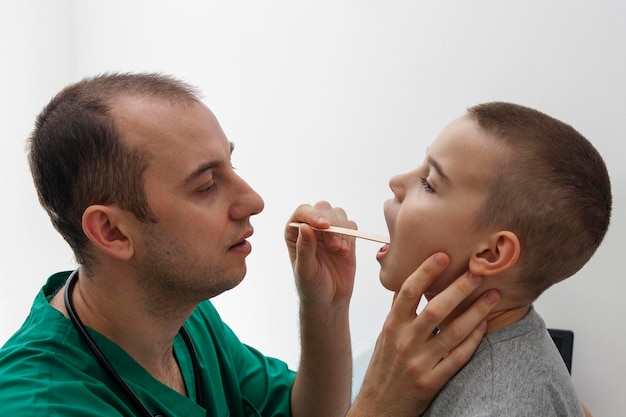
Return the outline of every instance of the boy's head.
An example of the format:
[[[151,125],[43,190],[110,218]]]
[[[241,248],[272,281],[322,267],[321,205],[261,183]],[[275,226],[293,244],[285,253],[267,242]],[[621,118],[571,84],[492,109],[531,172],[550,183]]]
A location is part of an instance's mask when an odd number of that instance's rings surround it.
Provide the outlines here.
[[[405,279],[434,251],[445,251],[450,257],[450,265],[445,273],[428,291],[427,297],[435,295],[466,270],[485,276],[485,287],[500,289],[505,297],[520,303],[529,303],[551,285],[570,276],[580,269],[594,253],[607,231],[611,209],[611,196],[609,176],[602,158],[590,143],[570,126],[533,109],[507,103],[487,103],[471,107],[466,114],[450,123],[430,146],[424,163],[415,170],[393,177],[389,183],[395,197],[385,202],[385,214],[392,242],[377,255],[381,266],[381,281],[388,289],[397,291]]]

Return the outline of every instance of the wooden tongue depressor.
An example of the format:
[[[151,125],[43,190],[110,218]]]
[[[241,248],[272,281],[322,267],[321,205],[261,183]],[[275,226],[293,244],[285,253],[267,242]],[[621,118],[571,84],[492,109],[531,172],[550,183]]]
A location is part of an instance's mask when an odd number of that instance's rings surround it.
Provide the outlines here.
[[[324,232],[329,232],[346,235],[352,236],[382,243],[389,243],[389,239],[388,237],[376,235],[359,231],[359,230],[350,229],[336,226],[330,226],[326,229],[322,229],[310,226],[313,230]],[[292,222],[288,225],[294,227],[298,227],[304,223]]]

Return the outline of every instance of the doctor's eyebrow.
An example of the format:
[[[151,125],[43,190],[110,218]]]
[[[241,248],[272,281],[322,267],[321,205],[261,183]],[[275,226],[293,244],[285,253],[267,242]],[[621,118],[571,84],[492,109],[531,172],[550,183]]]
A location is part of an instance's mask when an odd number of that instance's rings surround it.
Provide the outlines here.
[[[183,181],[183,185],[188,185],[201,176],[206,172],[219,167],[224,164],[224,161],[218,160],[209,161],[202,163],[197,167],[188,175],[187,175]],[[233,152],[235,147],[233,142],[229,142],[229,148],[230,146],[229,155],[229,163],[230,161],[230,157]]]

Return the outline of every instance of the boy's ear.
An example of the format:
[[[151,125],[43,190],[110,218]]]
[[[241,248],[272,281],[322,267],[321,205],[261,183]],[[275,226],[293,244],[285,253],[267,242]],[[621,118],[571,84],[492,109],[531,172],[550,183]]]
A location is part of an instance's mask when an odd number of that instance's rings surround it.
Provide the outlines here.
[[[519,257],[521,248],[519,240],[515,233],[508,231],[500,231],[489,236],[487,241],[471,256],[469,265],[472,272],[477,275],[490,276],[500,273],[510,268],[515,265]]]
[[[122,260],[127,260],[131,258],[134,252],[133,242],[128,233],[126,222],[129,214],[116,207],[101,205],[92,205],[87,208],[83,214],[82,221],[82,227],[84,232],[90,241],[101,251],[112,257]]]

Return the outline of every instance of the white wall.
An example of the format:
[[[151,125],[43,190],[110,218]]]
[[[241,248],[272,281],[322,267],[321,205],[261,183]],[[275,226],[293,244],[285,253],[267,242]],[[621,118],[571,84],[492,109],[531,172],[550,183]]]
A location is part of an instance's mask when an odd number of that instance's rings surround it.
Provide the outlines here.
[[[0,173],[0,188],[2,192],[0,207],[0,230],[2,234],[0,254],[0,263],[3,269],[0,294],[0,345],[4,343],[23,321],[30,309],[32,299],[51,270],[72,266],[72,255],[62,239],[51,226],[49,220],[38,203],[26,161],[25,140],[33,126],[35,116],[58,89],[76,76],[72,72],[75,67],[73,49],[74,39],[71,26],[71,4],[67,1],[27,1],[3,1],[0,5],[0,47],[2,64],[0,64]]]
[[[575,331],[573,381],[580,395],[596,416],[615,416],[626,407],[625,382],[626,359],[620,350],[626,341],[622,331],[624,280],[623,240],[626,235],[624,143],[626,128],[626,4],[620,1],[538,0],[417,1],[413,0],[262,1],[60,1],[5,1],[0,7],[0,39],[4,62],[0,67],[2,144],[0,224],[4,243],[0,256],[4,270],[0,303],[0,344],[20,325],[38,288],[52,271],[74,267],[71,254],[38,206],[26,165],[23,143],[39,110],[66,82],[104,71],[160,71],[174,74],[200,86],[230,139],[237,145],[233,160],[240,174],[265,197],[266,210],[255,219],[248,277],[238,288],[215,299],[221,313],[243,340],[296,366],[298,358],[297,302],[281,227],[297,204],[325,199],[344,207],[364,230],[385,233],[381,202],[390,196],[387,184],[390,175],[413,168],[421,161],[427,145],[449,120],[461,114],[467,106],[485,101],[506,100],[535,107],[570,123],[588,137],[604,155],[612,177],[614,197],[614,222],[595,258],[575,277],[553,288],[536,303],[549,325]],[[352,311],[355,355],[365,354],[372,345],[390,304],[390,295],[378,284],[375,243],[360,242],[358,277]]]

